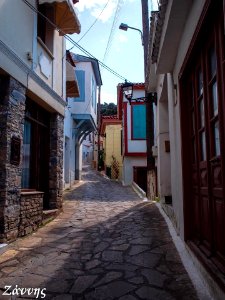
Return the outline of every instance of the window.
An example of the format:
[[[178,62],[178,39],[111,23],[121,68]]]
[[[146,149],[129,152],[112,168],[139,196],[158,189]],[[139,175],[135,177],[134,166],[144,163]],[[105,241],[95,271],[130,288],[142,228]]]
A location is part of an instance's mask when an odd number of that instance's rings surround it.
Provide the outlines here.
[[[79,102],[85,102],[85,71],[79,70],[77,70],[75,71],[78,83],[80,95],[79,97],[74,98],[74,101]]]
[[[132,139],[138,139],[143,140],[141,139],[146,139],[146,105],[144,104],[132,104],[131,108],[132,116]]]
[[[27,100],[26,107],[26,112],[24,126],[23,150],[22,173],[22,178],[21,185],[23,189],[33,189],[46,192],[48,189],[49,155],[49,121],[50,117],[49,113],[30,100]]]
[[[23,153],[22,172],[22,188],[29,188],[30,186],[30,167],[31,161],[31,122],[27,120],[25,120],[24,126],[24,130],[23,149]]]
[[[38,10],[41,14],[38,14],[38,22],[37,35],[50,51],[53,53],[53,45],[54,31],[54,27],[42,16],[40,15],[42,14],[47,17],[48,19],[54,23],[54,7],[50,5],[44,4],[40,5],[38,5]]]

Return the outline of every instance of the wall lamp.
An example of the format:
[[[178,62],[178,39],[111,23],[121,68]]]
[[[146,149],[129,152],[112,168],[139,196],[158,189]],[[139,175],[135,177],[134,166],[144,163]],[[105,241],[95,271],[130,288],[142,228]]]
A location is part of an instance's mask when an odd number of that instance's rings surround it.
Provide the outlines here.
[[[119,29],[126,31],[128,30],[128,28],[138,31],[141,35],[142,45],[144,45],[143,36],[143,34],[141,30],[137,28],[129,26],[126,24],[125,23],[121,23],[119,27]]]
[[[130,105],[132,101],[138,102],[140,101],[154,103],[156,106],[157,104],[157,94],[156,92],[152,92],[148,93],[146,97],[143,97],[133,98],[133,88],[134,84],[126,80],[124,81],[126,82],[121,85],[123,93],[125,97],[128,101]]]

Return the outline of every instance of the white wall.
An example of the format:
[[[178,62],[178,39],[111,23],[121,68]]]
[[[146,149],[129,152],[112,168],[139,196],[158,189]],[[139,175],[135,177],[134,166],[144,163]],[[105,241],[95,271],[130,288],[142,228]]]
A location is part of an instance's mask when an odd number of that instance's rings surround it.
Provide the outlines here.
[[[128,146],[128,152],[135,153],[135,152],[146,153],[147,149],[146,142],[146,140],[132,140],[131,137],[132,130],[131,115],[132,112],[131,105],[127,105],[127,128]]]
[[[85,102],[83,102],[71,101],[74,98],[70,98],[71,109],[72,114],[73,113],[80,114],[90,114],[93,118],[95,123],[97,122],[97,118],[96,114],[97,110],[95,111],[94,107],[92,107],[92,88],[91,90],[92,84],[92,79],[93,77],[95,81],[95,78],[94,73],[91,62],[77,62],[76,65],[76,70],[81,70],[85,71]],[[97,102],[97,85],[96,87],[96,104]],[[71,104],[74,103],[73,105]]]
[[[0,50],[0,67],[21,83],[28,89],[27,94],[40,105],[51,111],[56,111],[63,115],[64,115],[64,106],[54,99],[50,93],[40,85],[40,82],[28,74],[29,69],[37,73],[39,77],[53,89],[59,96],[64,97],[65,95],[63,88],[63,80],[65,71],[64,67],[63,58],[65,51],[65,45],[63,41],[64,37],[60,37],[57,31],[54,32],[54,45],[53,56],[49,55],[48,51],[37,41],[37,14],[22,1],[8,0],[0,0],[0,39],[1,43],[0,46],[4,48],[4,52]],[[43,64],[46,68],[47,72],[45,75],[40,70],[40,57],[41,53],[44,62]],[[36,8],[36,0],[29,0],[30,4]],[[27,53],[31,54],[32,59],[28,60]],[[11,57],[16,55],[16,60],[12,59]]]
[[[73,128],[75,127],[73,119],[72,119],[70,110],[67,108],[65,109],[64,130],[64,187],[67,187],[66,183],[67,183],[71,186],[74,182],[75,178],[75,133]],[[65,149],[65,142],[67,142],[67,149]],[[69,182],[65,179],[68,179],[69,177]]]
[[[146,167],[147,165],[147,160],[146,158],[138,157],[124,157],[123,166],[123,179],[122,181],[124,185],[131,185],[133,181],[133,167],[135,166],[139,167],[142,166]]]
[[[158,190],[160,199],[164,198],[163,197],[171,195],[171,168],[170,153],[166,152],[165,149],[165,141],[169,141],[170,140],[169,133],[169,123],[168,106],[168,102],[165,98],[160,101],[158,101],[157,110],[157,136],[156,136],[158,148],[157,166],[158,180]]]
[[[32,52],[33,48],[33,32],[34,20],[36,13],[31,10],[23,1],[7,0],[1,0],[0,3],[0,40],[4,42],[8,47],[18,55],[23,62],[29,66],[31,66],[31,62],[27,61],[27,52]],[[35,0],[30,0],[31,5],[35,6]]]
[[[131,118],[131,114],[132,110],[131,109],[131,104],[130,106],[128,102],[127,107],[127,136],[128,140],[127,142],[128,148],[128,152],[135,153],[135,152],[146,153],[147,149],[146,144],[146,140],[132,140],[131,137],[132,127]],[[134,90],[133,93],[133,98],[145,97],[145,93],[144,90]],[[125,97],[124,96],[124,101],[127,101]]]
[[[176,48],[177,52],[175,56],[176,57],[174,66],[170,73],[167,74],[167,83],[168,105],[169,129],[170,144],[171,172],[171,184],[173,207],[176,229],[183,239],[184,237],[184,231],[183,200],[183,188],[182,183],[183,179],[182,168],[181,145],[180,111],[179,90],[179,82],[178,77],[192,38],[200,16],[205,0],[197,0],[199,1],[194,1],[189,12],[188,13],[185,26],[180,39],[179,46]],[[159,95],[162,91],[162,86],[160,82],[161,79],[159,75],[158,79],[157,92]],[[163,114],[163,107],[158,107],[162,109],[159,114]],[[173,89],[175,84],[177,86],[177,90]],[[166,60],[170,59],[169,52]],[[171,0],[168,7],[171,7],[172,0]],[[166,190],[166,181],[163,184]],[[161,40],[161,45],[164,43]]]

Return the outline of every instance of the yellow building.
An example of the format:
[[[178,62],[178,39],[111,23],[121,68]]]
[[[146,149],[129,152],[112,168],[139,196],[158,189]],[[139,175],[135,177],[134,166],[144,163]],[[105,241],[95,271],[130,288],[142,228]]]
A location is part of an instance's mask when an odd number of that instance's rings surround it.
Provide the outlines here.
[[[122,144],[121,146],[122,137],[121,139],[122,133],[122,123],[115,114],[112,116],[103,116],[101,120],[101,124],[100,133],[103,137],[104,163],[105,171],[108,176],[113,179],[117,179],[121,180],[122,176]]]

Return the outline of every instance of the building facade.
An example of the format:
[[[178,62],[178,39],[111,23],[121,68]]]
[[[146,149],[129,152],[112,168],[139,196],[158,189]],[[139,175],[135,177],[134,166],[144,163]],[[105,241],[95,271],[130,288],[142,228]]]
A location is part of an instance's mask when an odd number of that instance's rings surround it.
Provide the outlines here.
[[[33,1],[35,0],[25,1],[2,0],[0,6],[0,26],[5,29],[0,31],[0,147],[1,151],[0,160],[0,241],[10,241],[33,231],[41,224],[43,216],[43,209],[61,209],[62,205],[63,148],[63,124],[66,90],[65,46],[64,33],[80,33],[80,25],[76,15],[72,1]],[[52,22],[61,29],[60,34],[48,21]],[[66,13],[69,19],[63,17],[62,12]],[[44,14],[48,19],[43,18],[38,12]]]
[[[80,180],[81,176],[83,151],[82,150],[82,144],[84,141],[84,147],[87,147],[86,138],[90,134],[97,131],[97,103],[102,83],[98,61],[94,59],[80,55],[75,54],[71,54],[75,67],[75,72],[79,89],[79,96],[71,97],[67,97],[68,105],[66,109],[66,114],[64,128],[65,126],[65,143],[64,186],[70,185],[74,184],[74,180]]]
[[[131,185],[134,180],[146,193],[147,185],[147,171],[146,148],[146,105],[143,100],[137,101],[132,101],[130,104],[125,97],[122,90],[122,85],[118,85],[118,114],[122,121],[123,145],[123,177],[122,181],[124,185]],[[144,84],[140,83],[134,83],[133,88],[133,99],[143,97],[145,96]]]
[[[149,92],[156,91],[158,96],[157,115],[157,142],[155,146],[157,150],[158,187],[161,204],[171,219],[178,233],[185,242],[186,246],[193,255],[194,261],[199,265],[210,288],[216,299],[224,299],[225,281],[224,273],[225,265],[225,187],[224,179],[225,171],[225,160],[224,131],[225,121],[224,114],[225,82],[224,55],[225,51],[224,24],[224,1],[212,1],[206,0],[190,1],[162,0],[159,12],[152,13],[149,46],[149,56],[147,88]]]
[[[122,121],[118,119],[118,115],[112,115],[110,116],[102,116],[101,119],[100,134],[102,138],[102,143],[104,154],[104,169],[106,173],[110,178],[115,179],[122,180],[123,159],[122,158]]]

